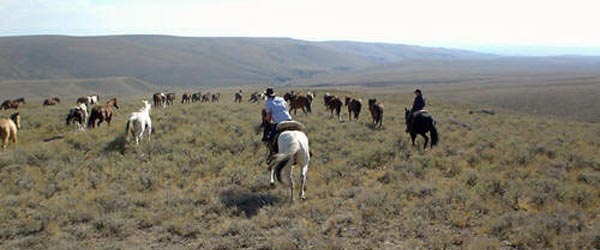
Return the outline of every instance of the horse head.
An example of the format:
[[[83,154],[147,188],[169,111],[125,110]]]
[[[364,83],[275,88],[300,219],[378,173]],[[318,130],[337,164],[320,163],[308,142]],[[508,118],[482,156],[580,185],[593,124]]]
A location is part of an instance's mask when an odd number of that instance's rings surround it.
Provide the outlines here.
[[[60,103],[60,99],[58,97],[54,97],[52,98],[55,102]]]
[[[21,129],[21,121],[19,112],[17,112],[12,114],[11,114],[10,118],[12,119],[15,124],[18,129]]]
[[[112,106],[116,108],[117,109],[121,108],[120,107],[118,104],[117,98],[113,98],[108,102],[109,106],[112,102]]]

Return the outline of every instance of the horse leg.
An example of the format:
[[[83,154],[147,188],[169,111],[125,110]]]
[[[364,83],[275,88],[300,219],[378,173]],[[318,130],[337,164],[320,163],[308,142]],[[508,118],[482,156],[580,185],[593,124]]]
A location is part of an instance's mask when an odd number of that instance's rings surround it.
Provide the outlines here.
[[[306,198],[305,190],[306,188],[306,179],[308,168],[308,162],[305,162],[301,170],[301,186],[300,195],[300,199],[305,200]]]
[[[290,202],[293,203],[294,203],[295,200],[294,195],[294,182],[293,177],[294,167],[293,163],[290,167],[289,181],[290,189],[290,193],[291,197]]]
[[[415,145],[416,134],[414,133],[410,133],[412,144],[413,148]]]
[[[426,150],[427,148],[427,146],[429,139],[425,133],[421,134],[421,135],[424,139],[425,140],[424,147],[423,149]]]
[[[148,141],[150,142],[152,130],[152,126],[151,121],[150,119],[148,122]]]

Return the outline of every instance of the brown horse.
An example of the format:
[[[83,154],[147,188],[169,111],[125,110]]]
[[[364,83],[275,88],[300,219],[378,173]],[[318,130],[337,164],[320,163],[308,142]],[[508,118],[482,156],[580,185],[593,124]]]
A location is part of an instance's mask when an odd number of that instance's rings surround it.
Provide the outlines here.
[[[380,128],[382,127],[383,111],[384,107],[382,103],[377,103],[377,99],[369,99],[368,103],[372,118],[373,122],[374,125],[375,123],[375,127]]]
[[[154,108],[161,107],[165,108],[166,102],[166,96],[164,93],[160,92],[153,94],[153,99],[154,107],[156,107]]]
[[[166,96],[166,105],[168,106],[172,106],[176,98],[176,94],[171,92],[172,93],[167,93]]]
[[[187,91],[183,93],[181,102],[182,104],[185,103],[190,103],[191,101],[192,94],[188,91]]]
[[[4,110],[13,109],[18,109],[19,105],[19,103],[12,100],[5,100],[0,106],[1,109],[6,109]]]
[[[214,93],[216,94],[212,94],[211,101],[212,102],[219,102],[220,97],[220,93]]]
[[[209,102],[211,97],[211,95],[209,91],[207,94],[206,92],[203,96],[202,94],[201,102]]]
[[[119,106],[116,98],[112,98],[104,105],[99,105],[92,108],[88,122],[87,127],[90,128],[94,128],[100,125],[104,120],[110,127],[110,123],[112,119],[112,107],[119,109]],[[97,122],[96,124],[96,120],[98,120]]]
[[[43,106],[52,106],[57,104],[60,103],[60,99],[57,97],[50,97],[52,98],[48,98],[43,101]]]
[[[310,113],[312,112],[311,107],[311,101],[308,97],[296,94],[290,93],[285,93],[283,97],[285,100],[289,102],[290,106],[290,111],[294,110],[294,115],[296,115],[298,109],[302,109],[302,110],[305,114]]]
[[[343,103],[341,99],[335,96],[331,96],[333,97],[328,101],[327,106],[331,113],[331,117],[333,117],[333,113],[335,109],[336,115],[337,115],[339,120],[341,120],[341,114],[340,116],[341,110],[341,106],[342,108]]]
[[[345,99],[345,106],[349,107],[348,108],[349,116],[349,120],[352,120],[352,113],[354,113],[354,119],[357,120],[359,119],[359,115],[362,107],[362,101],[361,99],[357,99],[350,97],[347,96]]]
[[[16,113],[11,114],[10,119],[0,119],[0,136],[2,139],[2,148],[3,150],[7,147],[9,139],[15,144],[17,143],[17,129],[21,128],[20,120],[20,116],[18,112]]]

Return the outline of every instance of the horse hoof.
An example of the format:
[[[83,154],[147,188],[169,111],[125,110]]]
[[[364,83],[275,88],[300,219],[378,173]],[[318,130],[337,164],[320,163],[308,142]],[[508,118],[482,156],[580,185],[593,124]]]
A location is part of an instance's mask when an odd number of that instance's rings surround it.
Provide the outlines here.
[[[275,183],[273,181],[271,184],[270,182],[270,187],[273,188],[275,187]]]

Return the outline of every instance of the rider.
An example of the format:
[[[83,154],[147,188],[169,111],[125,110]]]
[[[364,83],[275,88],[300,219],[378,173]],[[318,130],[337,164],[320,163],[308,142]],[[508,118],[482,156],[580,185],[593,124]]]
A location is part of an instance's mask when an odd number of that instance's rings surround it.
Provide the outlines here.
[[[276,133],[276,128],[279,123],[283,121],[291,121],[292,117],[288,111],[288,105],[286,101],[282,97],[276,96],[272,88],[267,88],[265,94],[267,98],[265,105],[265,109],[267,113],[266,120],[270,123],[272,120],[272,125],[270,133],[267,138],[272,144]]]
[[[406,129],[407,133],[410,129],[409,126],[411,126],[418,111],[419,111],[423,110],[426,104],[425,99],[423,96],[422,92],[419,88],[414,91],[415,97],[409,116],[410,120]]]

